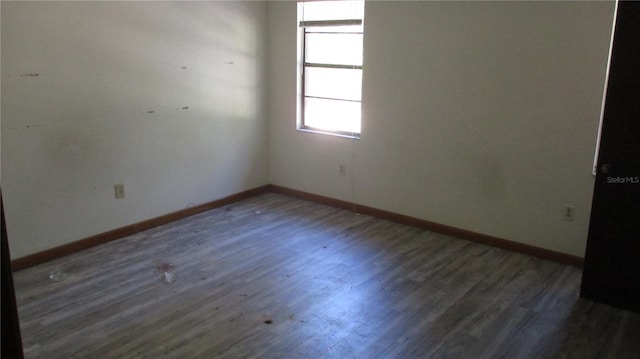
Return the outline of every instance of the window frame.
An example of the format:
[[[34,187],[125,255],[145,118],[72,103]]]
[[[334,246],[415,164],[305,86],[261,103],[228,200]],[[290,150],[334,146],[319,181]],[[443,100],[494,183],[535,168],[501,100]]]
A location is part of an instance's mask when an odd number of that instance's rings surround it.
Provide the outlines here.
[[[363,64],[359,65],[338,64],[328,63],[307,62],[306,58],[307,42],[307,34],[322,33],[321,31],[308,31],[309,28],[336,27],[345,27],[356,26],[361,28],[355,31],[333,32],[325,32],[327,33],[351,35],[352,34],[357,34],[362,36],[362,41],[364,41],[364,36],[363,19],[343,19],[341,20],[321,20],[299,21],[299,37],[298,46],[300,46],[298,53],[298,102],[297,129],[301,131],[324,134],[355,139],[360,139],[362,128],[359,132],[336,130],[331,130],[307,125],[305,121],[306,110],[305,105],[305,99],[310,98],[321,99],[331,101],[351,102],[352,103],[356,102],[360,104],[360,116],[358,120],[361,126],[362,120],[362,98],[356,100],[316,96],[310,96],[306,94],[306,73],[307,68],[317,68],[359,70],[364,74]],[[362,79],[359,85],[362,86]]]

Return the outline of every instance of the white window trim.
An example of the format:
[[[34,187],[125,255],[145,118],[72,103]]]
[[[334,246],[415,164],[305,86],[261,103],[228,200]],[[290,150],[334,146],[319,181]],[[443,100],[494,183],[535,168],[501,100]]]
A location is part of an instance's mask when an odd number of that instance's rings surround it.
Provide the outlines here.
[[[311,127],[304,124],[304,105],[305,93],[304,89],[305,65],[304,57],[305,53],[305,46],[304,42],[305,36],[305,27],[338,26],[346,26],[363,25],[363,19],[345,19],[343,20],[326,20],[304,21],[299,21],[297,44],[298,48],[297,55],[297,92],[296,96],[297,100],[296,107],[296,130],[303,132],[327,135],[351,139],[361,139],[362,128],[360,132],[336,131],[328,130]],[[358,66],[352,66],[348,68],[363,69],[362,65]],[[362,100],[358,101],[362,106]],[[360,120],[362,124],[362,114]]]

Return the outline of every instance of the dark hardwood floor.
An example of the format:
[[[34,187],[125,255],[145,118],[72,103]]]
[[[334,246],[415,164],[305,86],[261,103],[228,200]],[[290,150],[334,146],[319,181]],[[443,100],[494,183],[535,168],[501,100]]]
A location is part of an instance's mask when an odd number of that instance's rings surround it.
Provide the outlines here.
[[[338,209],[270,193],[197,215],[15,273],[15,283],[26,358],[247,358],[640,358],[640,315],[578,298],[582,270]]]

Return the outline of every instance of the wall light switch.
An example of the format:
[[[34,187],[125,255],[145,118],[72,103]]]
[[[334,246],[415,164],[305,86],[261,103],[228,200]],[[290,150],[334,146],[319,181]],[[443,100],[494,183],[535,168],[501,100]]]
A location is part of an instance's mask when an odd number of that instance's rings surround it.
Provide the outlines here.
[[[566,205],[564,211],[564,220],[569,221],[573,221],[575,218],[575,206],[571,205]]]
[[[115,198],[118,199],[123,198],[125,197],[124,184],[121,183],[119,184],[114,185]]]

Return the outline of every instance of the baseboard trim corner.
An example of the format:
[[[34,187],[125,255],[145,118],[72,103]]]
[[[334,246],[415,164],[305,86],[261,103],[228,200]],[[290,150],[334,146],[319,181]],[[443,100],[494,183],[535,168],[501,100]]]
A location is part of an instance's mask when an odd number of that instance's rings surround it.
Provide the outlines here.
[[[19,258],[15,259],[11,261],[11,267],[13,271],[24,269],[92,247],[128,236],[152,228],[229,204],[268,192],[270,187],[269,185],[265,185],[227,196],[223,198],[163,215],[92,236],[66,244]]]
[[[344,209],[371,216],[403,224],[408,225],[459,238],[535,257],[578,267],[582,267],[584,262],[584,258],[513,241],[458,228],[404,215],[366,206],[289,188],[271,184],[267,186],[269,191],[300,199]]]
[[[579,267],[583,266],[584,258],[504,239],[457,228],[421,219],[328,197],[307,192],[271,184],[267,184],[200,205],[188,208],[105,232],[63,245],[12,260],[11,267],[13,271],[24,269],[95,246],[128,236],[155,227],[226,205],[268,192],[276,193],[312,202],[357,212],[362,214],[424,229],[451,236],[548,260]]]

